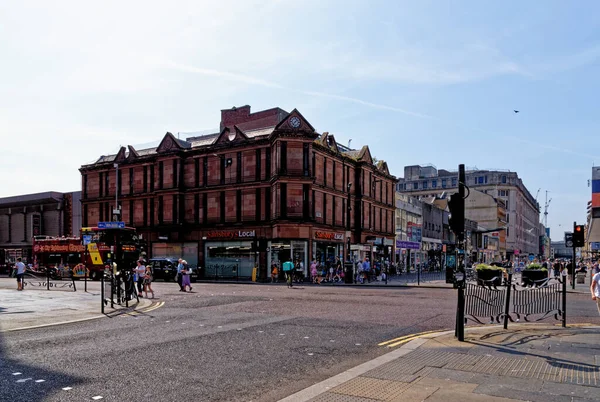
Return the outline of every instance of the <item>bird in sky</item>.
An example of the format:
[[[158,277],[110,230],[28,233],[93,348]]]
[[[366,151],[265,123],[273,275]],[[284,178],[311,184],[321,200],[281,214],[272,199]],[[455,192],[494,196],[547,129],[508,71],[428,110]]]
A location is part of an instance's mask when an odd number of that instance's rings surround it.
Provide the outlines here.
[[[514,110],[514,113],[519,113],[519,110]]]

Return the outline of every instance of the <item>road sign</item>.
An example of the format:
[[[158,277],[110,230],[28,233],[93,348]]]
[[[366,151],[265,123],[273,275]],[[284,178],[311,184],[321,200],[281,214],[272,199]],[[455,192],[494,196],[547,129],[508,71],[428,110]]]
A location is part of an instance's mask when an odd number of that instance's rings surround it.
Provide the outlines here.
[[[590,243],[591,245],[591,249],[594,250],[600,250],[600,242],[594,242]]]
[[[125,223],[123,222],[98,222],[97,228],[102,229],[120,229],[125,228]]]
[[[564,237],[565,242],[565,246],[568,248],[572,248],[573,246],[573,233],[571,232],[565,232],[565,239]]]
[[[90,235],[83,235],[82,241],[84,246],[90,244],[92,239],[92,236]]]

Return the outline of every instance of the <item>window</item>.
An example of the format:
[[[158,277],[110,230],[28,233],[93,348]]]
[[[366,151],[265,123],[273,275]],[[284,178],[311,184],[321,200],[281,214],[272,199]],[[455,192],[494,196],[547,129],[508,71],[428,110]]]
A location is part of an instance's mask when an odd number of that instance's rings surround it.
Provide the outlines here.
[[[428,183],[429,182],[426,181],[422,182],[422,187],[423,189],[427,189],[428,187]]]
[[[267,187],[265,190],[265,214],[266,220],[271,220],[271,206],[272,202],[271,195],[271,187]],[[269,154],[268,152],[267,155]]]
[[[236,175],[236,182],[239,183],[241,182],[242,178],[242,154],[241,152],[237,152],[237,156]]]
[[[205,186],[207,185],[208,167],[208,158],[209,157],[205,156],[203,162],[203,186]]]
[[[88,188],[87,181],[87,174],[83,176],[83,198],[86,199],[87,197],[87,186]],[[86,226],[88,225],[83,225]]]
[[[130,226],[134,227],[134,200],[130,200],[129,205],[129,220]]]
[[[484,183],[487,184],[488,182],[488,176],[486,176],[488,175],[484,176]]]
[[[155,220],[154,221],[155,211],[155,205],[154,198],[151,198],[150,201],[150,225],[148,226],[154,226]]]
[[[506,222],[509,223],[510,222],[509,215],[510,214],[506,213]]]
[[[413,184],[413,190],[417,190],[418,188],[418,184],[419,183],[415,182]]]
[[[195,158],[197,159],[194,159],[194,167],[195,187],[199,187],[200,179],[199,171],[200,167],[200,162],[199,158]]]
[[[324,157],[323,160],[323,181],[325,188],[327,185],[327,175],[326,177],[327,171],[327,158]]]
[[[457,186],[457,178],[452,178],[451,181],[451,185],[454,186],[452,187]]]
[[[506,184],[507,182],[507,177],[506,175],[502,175],[501,178],[501,183]]]
[[[123,183],[122,176],[122,169],[119,169],[118,172],[116,182],[116,191],[120,197],[122,195],[122,191],[121,191]]]
[[[303,203],[303,219],[308,221],[310,212],[309,206],[310,208],[309,197],[310,185],[308,184],[303,184],[303,197],[302,195]]]
[[[150,167],[150,191],[153,192],[155,188],[155,172],[154,165],[153,165],[151,166]]]
[[[332,170],[333,177],[333,181],[332,185],[335,190],[336,186],[336,162],[337,161],[333,160],[333,172]],[[334,215],[335,217],[335,214]]]
[[[225,184],[225,174],[226,164],[226,160],[225,156],[221,156],[220,159],[220,185]]]
[[[286,174],[287,172],[287,142],[283,141],[281,141],[280,146],[280,174]]]
[[[148,172],[148,166],[144,166],[143,171],[143,193],[146,193],[147,191]]]
[[[105,195],[108,196],[109,194],[109,175],[107,171],[104,176],[105,180]]]
[[[322,207],[323,224],[327,224],[327,194],[325,193],[323,193],[323,209]]]
[[[203,211],[202,219],[203,223],[206,223],[208,214],[207,200],[208,198],[207,193],[203,193],[205,194],[202,194],[202,213]]]
[[[478,177],[477,182],[479,184],[483,184],[484,182],[484,178],[485,177],[482,176]]]
[[[158,166],[159,172],[159,180],[158,187],[159,189],[163,189],[163,161],[159,162],[159,168]]]
[[[336,224],[336,198],[333,194],[332,196],[332,225],[335,226]]]
[[[271,153],[270,149],[267,148],[265,158],[266,156],[265,165],[265,172],[266,170],[265,178],[266,180],[270,180],[271,176]],[[266,205],[270,205],[270,199],[266,204]],[[270,217],[267,218],[270,219]]]
[[[432,188],[437,188],[437,180],[432,180]]]
[[[303,144],[303,172],[304,176],[310,176],[309,161],[309,145],[310,144],[307,143]]]
[[[441,184],[442,188],[446,188],[447,184],[447,179],[442,179]]]
[[[135,169],[131,168],[129,170],[129,194],[133,194],[134,192],[134,170]]]
[[[176,158],[175,160],[174,158],[173,163],[172,183],[174,189],[177,185],[178,187],[178,179],[177,170],[178,162]]]
[[[255,179],[256,181],[260,181],[261,171],[261,149],[259,148],[257,149],[256,150],[256,158]]]

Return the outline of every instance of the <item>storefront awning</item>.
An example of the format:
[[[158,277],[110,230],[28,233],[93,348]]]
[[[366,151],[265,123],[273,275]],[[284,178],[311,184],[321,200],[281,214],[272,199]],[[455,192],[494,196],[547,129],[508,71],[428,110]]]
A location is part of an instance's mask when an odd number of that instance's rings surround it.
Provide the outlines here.
[[[433,238],[423,237],[422,238],[422,242],[426,242],[438,244],[442,244],[442,240]]]

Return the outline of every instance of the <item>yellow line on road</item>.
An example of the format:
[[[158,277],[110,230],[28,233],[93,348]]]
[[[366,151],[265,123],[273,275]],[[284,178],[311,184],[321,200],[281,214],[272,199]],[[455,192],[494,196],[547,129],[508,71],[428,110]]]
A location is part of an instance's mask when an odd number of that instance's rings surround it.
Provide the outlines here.
[[[383,346],[394,347],[412,340],[417,338],[421,336],[437,332],[439,332],[439,330],[436,330],[432,331],[428,331],[415,334],[408,335],[396,338],[383,342],[379,343],[378,346]]]
[[[151,306],[142,309],[127,313],[123,314],[123,316],[136,316],[142,314],[144,314],[157,309],[163,306],[164,306],[165,302],[158,302],[158,303],[150,305]]]

